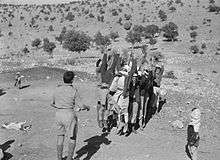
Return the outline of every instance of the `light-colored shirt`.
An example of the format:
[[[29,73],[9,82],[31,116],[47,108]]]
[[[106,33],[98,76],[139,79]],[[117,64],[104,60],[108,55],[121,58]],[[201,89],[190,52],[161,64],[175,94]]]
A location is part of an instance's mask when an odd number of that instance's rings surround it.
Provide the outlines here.
[[[53,97],[53,101],[52,103],[59,109],[72,109],[76,110],[82,106],[81,102],[82,102],[77,88],[71,84],[65,84],[65,83],[63,84],[58,86],[55,91]]]

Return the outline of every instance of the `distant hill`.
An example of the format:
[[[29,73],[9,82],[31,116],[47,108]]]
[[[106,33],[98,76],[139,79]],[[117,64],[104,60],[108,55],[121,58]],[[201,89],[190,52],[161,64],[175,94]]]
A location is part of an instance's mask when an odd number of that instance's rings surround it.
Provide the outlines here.
[[[81,1],[79,0],[0,0],[0,3],[5,4],[3,3],[14,4],[53,4],[64,3],[68,3],[74,1]]]

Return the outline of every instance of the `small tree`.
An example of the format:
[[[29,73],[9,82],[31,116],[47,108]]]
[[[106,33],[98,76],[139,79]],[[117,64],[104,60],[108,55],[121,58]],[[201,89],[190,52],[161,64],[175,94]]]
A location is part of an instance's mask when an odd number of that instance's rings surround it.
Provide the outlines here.
[[[156,36],[154,35],[160,32],[160,30],[158,26],[153,24],[154,25],[149,25],[144,28],[143,35],[145,38],[153,38]]]
[[[64,37],[63,48],[73,52],[75,51],[76,52],[86,51],[90,46],[91,38],[83,32],[73,30],[69,30],[69,32],[68,30]]]
[[[130,30],[132,25],[132,23],[130,22],[126,22],[124,25],[124,29],[126,30]]]
[[[48,29],[48,30],[52,32],[53,30],[54,32],[54,29],[52,25],[50,25]]]
[[[124,16],[126,20],[130,20],[132,16],[129,14],[124,14]]]
[[[38,38],[34,40],[33,39],[31,46],[34,47],[39,48],[40,44],[41,44],[41,40]]]
[[[108,36],[104,36],[100,33],[102,32],[97,32],[94,37],[94,41],[97,46],[107,46],[111,44],[111,42]]]
[[[59,42],[60,42],[61,45],[64,40],[65,35],[66,31],[67,31],[65,25],[62,29],[62,30],[59,36],[54,38]]]
[[[111,31],[110,33],[110,37],[114,42],[118,37],[119,39],[119,33],[117,32]]]
[[[128,32],[126,37],[125,40],[133,45],[131,46],[133,47],[135,43],[141,42],[142,38],[141,40],[141,34],[137,32],[135,32],[132,30]]]
[[[162,27],[162,31],[164,32],[163,36],[166,38],[167,38],[168,41],[175,41],[178,35],[179,35],[178,32],[178,26],[172,22],[169,22],[169,23]]]
[[[166,21],[167,20],[167,16],[165,12],[161,10],[159,12],[159,17],[162,21]]]
[[[199,52],[199,48],[195,45],[194,45],[190,47],[191,52],[194,54],[198,53]]]
[[[196,31],[194,31],[190,33],[190,37],[193,38],[193,41],[197,41],[195,40],[198,35]]]
[[[53,50],[57,47],[56,46],[54,42],[45,42],[43,46],[43,50],[48,53],[49,53],[51,59],[52,57],[53,59],[53,53],[52,55]]]
[[[75,17],[72,12],[68,12],[67,16],[64,18],[67,20],[72,21],[76,18]]]

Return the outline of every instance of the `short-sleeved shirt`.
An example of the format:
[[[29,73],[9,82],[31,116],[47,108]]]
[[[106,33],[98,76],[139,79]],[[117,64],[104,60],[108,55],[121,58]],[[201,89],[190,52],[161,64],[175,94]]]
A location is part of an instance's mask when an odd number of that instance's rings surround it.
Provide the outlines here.
[[[57,108],[64,109],[73,109],[77,108],[81,106],[81,98],[80,96],[77,88],[71,84],[65,84],[65,83],[63,84],[58,86],[55,91],[53,97],[53,102]]]

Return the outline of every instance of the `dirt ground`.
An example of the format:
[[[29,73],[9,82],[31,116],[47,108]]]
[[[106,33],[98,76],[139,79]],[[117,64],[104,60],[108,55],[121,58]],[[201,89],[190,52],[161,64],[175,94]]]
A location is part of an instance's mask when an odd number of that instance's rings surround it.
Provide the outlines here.
[[[81,160],[144,160],[183,160],[187,159],[185,152],[186,136],[186,119],[190,109],[199,103],[202,110],[201,143],[199,149],[199,159],[204,160],[216,160],[220,158],[219,117],[219,105],[217,99],[209,99],[200,95],[184,93],[177,89],[173,90],[168,88],[167,101],[158,115],[154,115],[143,131],[139,131],[138,135],[132,134],[129,137],[119,136],[113,131],[108,135],[103,135],[96,122],[96,111],[95,107],[96,103],[95,99],[96,85],[91,78],[79,72],[75,83],[79,88],[85,103],[91,106],[91,111],[79,113],[79,131],[75,156],[80,157]],[[0,129],[2,148],[5,152],[7,159],[14,160],[52,160],[56,159],[56,138],[54,118],[55,109],[50,107],[51,98],[54,88],[57,84],[62,83],[61,78],[64,71],[60,69],[40,68],[25,70],[21,73],[30,78],[24,81],[25,88],[18,90],[13,87],[13,78],[14,73],[2,73],[0,77],[1,83],[1,88],[5,90],[5,95],[3,90],[0,97],[0,123],[22,121],[26,120],[28,124],[32,124],[32,129],[28,132]],[[177,119],[183,120],[184,128],[180,129],[171,127],[171,122]],[[168,79],[164,78],[164,84],[169,87]],[[88,79],[83,81],[79,79]]]

